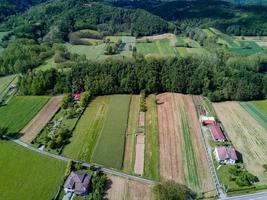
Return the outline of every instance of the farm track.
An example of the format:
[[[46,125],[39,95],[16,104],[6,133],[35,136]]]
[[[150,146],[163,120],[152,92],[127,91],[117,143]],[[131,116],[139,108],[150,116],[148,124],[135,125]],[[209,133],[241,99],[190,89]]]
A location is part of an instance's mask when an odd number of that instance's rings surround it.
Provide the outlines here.
[[[51,119],[59,109],[60,107],[61,101],[63,97],[64,96],[58,96],[51,98],[49,101],[34,118],[21,132],[22,136],[20,139],[24,142],[28,142],[29,143],[32,141]]]
[[[223,103],[214,103],[215,110],[219,118],[222,122],[225,128],[227,133],[238,152],[242,153],[242,158],[246,168],[250,172],[258,177],[261,183],[267,183],[267,175],[264,171],[262,165],[267,163],[267,131],[263,127],[259,125],[257,121],[244,110],[238,102],[225,102]]]

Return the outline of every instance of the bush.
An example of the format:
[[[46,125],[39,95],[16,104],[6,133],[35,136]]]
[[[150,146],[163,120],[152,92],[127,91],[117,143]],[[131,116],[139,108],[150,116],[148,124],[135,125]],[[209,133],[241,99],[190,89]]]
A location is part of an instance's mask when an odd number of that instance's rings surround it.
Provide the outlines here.
[[[3,139],[4,137],[8,132],[8,128],[6,127],[0,127],[0,139]]]

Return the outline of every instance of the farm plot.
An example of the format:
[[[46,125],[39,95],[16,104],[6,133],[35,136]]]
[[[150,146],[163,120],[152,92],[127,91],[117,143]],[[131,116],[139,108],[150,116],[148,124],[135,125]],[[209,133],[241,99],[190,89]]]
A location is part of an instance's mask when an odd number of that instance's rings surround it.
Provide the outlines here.
[[[110,101],[108,107],[103,127],[102,129],[92,156],[92,162],[97,163],[103,165],[107,167],[119,169],[122,167],[124,152],[125,135],[127,130],[127,125],[129,110],[131,95],[114,95],[110,97]]]
[[[242,156],[243,161],[248,171],[255,175],[259,178],[260,182],[266,184],[267,182],[267,175],[264,171],[262,165],[267,163],[267,130],[260,126],[257,121],[246,112],[238,102],[226,102],[222,103],[214,103],[213,105],[219,118],[222,122],[227,133],[236,149]]]
[[[267,112],[264,113],[264,108],[267,109],[267,101],[256,101],[254,102],[242,102],[240,103],[245,110],[261,125],[267,130]],[[260,110],[262,109],[263,111]],[[264,106],[265,104],[265,108]]]
[[[147,107],[146,118],[146,127],[145,131],[146,135],[145,146],[145,159],[144,176],[151,179],[158,180],[159,180],[159,142],[158,127],[157,108],[156,101],[156,97],[155,95],[151,95],[147,97],[146,103]]]
[[[0,141],[0,153],[1,157],[0,162],[0,180],[1,184],[0,191],[0,199],[7,200],[15,200],[19,199],[36,200],[36,199],[41,200],[53,199],[60,185],[63,181],[64,172],[66,165],[63,161],[59,161],[30,151],[19,146],[14,143],[4,141]]]
[[[0,127],[7,127],[9,132],[12,133],[17,133],[29,123],[32,119],[41,109],[47,102],[50,98],[51,97],[43,96],[15,96],[9,101],[7,105],[0,107]]]
[[[203,192],[206,195],[212,191],[214,191],[214,187],[209,170],[207,161],[201,136],[199,124],[192,97],[178,94],[165,93],[157,96],[158,111],[160,152],[160,174],[163,179],[171,179],[177,182],[182,183],[199,193]]]
[[[37,135],[37,134],[41,132],[41,131],[54,115],[59,110],[63,96],[55,96],[57,97],[52,97],[50,100],[42,109],[34,118],[21,132],[22,136],[20,139],[21,140],[28,143],[32,142]]]
[[[125,149],[123,166],[123,170],[128,173],[131,173],[133,170],[134,163],[135,157],[135,149],[136,137],[135,135],[137,131],[138,125],[139,114],[140,102],[140,96],[138,95],[133,95],[131,99],[130,110],[129,112],[128,125],[126,137],[126,142]]]
[[[101,96],[103,97],[98,97],[91,102],[80,119],[77,125],[74,130],[72,137],[70,140],[70,144],[66,145],[63,151],[63,155],[65,155],[74,159],[86,161],[91,162],[92,153],[96,143],[98,136],[102,129],[106,115],[107,108],[111,97],[105,96]]]
[[[120,177],[114,176],[109,176],[109,185],[107,190],[106,193],[105,199],[114,200],[126,200],[124,199],[131,200],[146,200],[153,199],[152,194],[151,187],[142,183],[134,181],[131,181]]]

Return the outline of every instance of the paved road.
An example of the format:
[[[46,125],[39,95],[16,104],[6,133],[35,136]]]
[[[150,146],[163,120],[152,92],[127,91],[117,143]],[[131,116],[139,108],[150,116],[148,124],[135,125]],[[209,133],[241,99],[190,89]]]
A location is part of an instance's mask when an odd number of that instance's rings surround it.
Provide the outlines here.
[[[109,174],[125,178],[130,180],[137,181],[147,184],[152,185],[154,185],[158,182],[140,177],[134,176],[118,171],[101,167],[99,166],[101,170],[102,171],[107,174]],[[73,159],[58,155],[48,152],[40,150],[19,140],[10,138],[11,137],[5,137],[8,139],[23,147],[35,152],[48,156],[53,158],[67,162],[71,160]],[[90,167],[93,165],[89,163],[80,162],[82,161],[72,160],[75,162],[83,164],[81,165],[86,167]],[[95,165],[94,165],[92,166],[99,167]]]
[[[267,192],[261,192],[259,193],[244,195],[233,197],[222,198],[221,200],[267,200]]]

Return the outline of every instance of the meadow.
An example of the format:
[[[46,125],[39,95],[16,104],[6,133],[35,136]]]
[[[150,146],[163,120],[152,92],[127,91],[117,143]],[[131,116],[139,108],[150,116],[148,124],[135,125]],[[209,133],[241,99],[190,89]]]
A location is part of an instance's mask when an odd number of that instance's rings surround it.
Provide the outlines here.
[[[30,200],[43,200],[52,199],[56,193],[59,187],[63,183],[64,172],[66,165],[63,161],[59,161],[30,151],[19,146],[14,143],[6,141],[0,141],[0,153],[1,157],[0,162],[0,180],[1,184],[0,191],[0,199],[9,200],[25,199]]]
[[[88,106],[79,121],[73,132],[72,138],[70,140],[70,144],[64,147],[63,154],[74,159],[77,159],[89,162],[91,162],[92,153],[96,143],[98,137],[103,127],[103,124],[106,117],[106,113],[110,98],[109,96],[101,96],[94,99]]]
[[[54,57],[47,59],[44,63],[37,68],[36,69],[36,70],[45,71],[53,68],[57,68],[57,65],[54,60]]]
[[[145,142],[145,157],[144,176],[146,177],[154,180],[158,180],[160,179],[159,170],[159,164],[160,166],[159,159],[159,144],[158,125],[157,112],[156,97],[155,95],[152,95],[148,96],[146,101],[147,105],[146,120],[146,126],[145,133],[146,137]]]
[[[103,127],[101,131],[95,148],[93,152],[92,162],[96,163],[112,168],[121,169],[123,161],[124,154],[125,138],[127,127],[128,116],[129,112],[129,108],[131,97],[130,95],[112,95],[110,99],[106,116]]]
[[[267,100],[263,101],[259,101],[245,102],[240,102],[240,103],[245,110],[262,126],[266,129],[267,129]]]
[[[9,132],[12,133],[17,133],[28,124],[31,120],[41,109],[48,101],[51,97],[43,96],[15,96],[7,103],[9,104],[0,107],[0,127],[7,127]]]

